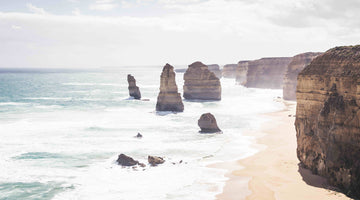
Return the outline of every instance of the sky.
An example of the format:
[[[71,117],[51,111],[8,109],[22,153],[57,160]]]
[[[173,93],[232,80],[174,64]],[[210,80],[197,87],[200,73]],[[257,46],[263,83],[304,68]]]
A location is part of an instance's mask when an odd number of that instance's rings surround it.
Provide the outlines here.
[[[207,64],[215,63],[220,65],[235,63],[241,60],[251,60],[263,57],[286,57],[309,51],[322,52],[336,46],[360,44],[360,0],[193,0],[7,0],[0,0],[0,68],[87,68],[133,66],[146,65],[163,65],[167,63],[174,65],[188,65],[195,61],[201,61]]]

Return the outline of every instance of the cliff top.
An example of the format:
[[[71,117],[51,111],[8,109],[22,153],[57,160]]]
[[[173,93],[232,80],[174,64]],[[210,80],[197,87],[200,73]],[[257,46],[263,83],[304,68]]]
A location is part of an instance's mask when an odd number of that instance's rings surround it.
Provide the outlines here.
[[[315,58],[311,63],[311,64],[306,67],[301,71],[299,75],[321,75],[344,76],[360,76],[360,45],[355,46],[346,46],[336,47],[329,50],[323,54]]]

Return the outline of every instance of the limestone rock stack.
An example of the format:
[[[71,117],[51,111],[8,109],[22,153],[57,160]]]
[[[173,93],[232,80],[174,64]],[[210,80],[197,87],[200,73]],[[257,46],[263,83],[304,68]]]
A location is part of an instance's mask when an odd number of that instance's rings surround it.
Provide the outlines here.
[[[360,88],[360,44],[359,46],[337,47],[330,50],[314,59],[311,64],[304,68],[298,75],[297,96],[297,107],[295,124],[297,135],[297,155],[302,164],[313,172],[328,178],[330,183],[342,189],[346,194],[360,198]]]
[[[225,64],[222,70],[222,77],[227,78],[235,78],[236,76],[236,72],[238,65],[236,64],[227,64],[226,66]]]
[[[283,78],[286,71],[288,65],[292,59],[291,57],[276,57],[272,58],[264,58],[257,60],[249,62],[248,65],[247,78],[245,86],[248,87],[258,88],[281,89],[283,88]]]
[[[245,85],[246,83],[247,78],[248,64],[251,61],[239,61],[236,69],[236,78],[235,76],[237,84]]]
[[[220,69],[220,66],[217,64],[209,64],[211,65],[207,65],[209,70],[215,74],[217,78],[218,76],[219,80],[222,76],[222,73]]]
[[[218,128],[216,120],[214,116],[210,113],[205,113],[204,115],[203,113],[198,121],[198,124],[201,129],[200,133],[213,133],[220,132],[222,131]]]
[[[221,84],[219,78],[216,77],[214,73],[209,70],[207,66],[200,62],[196,62],[188,66],[187,70],[184,75],[184,80],[183,95],[185,99],[211,100],[221,100]]]
[[[127,78],[128,84],[129,95],[132,97],[134,97],[136,99],[141,99],[141,94],[138,86],[136,86],[136,81],[134,77],[132,75],[128,74]]]
[[[174,67],[168,64],[166,64],[163,69],[162,72],[160,79],[160,92],[158,96],[156,107],[157,112],[158,111],[165,111],[182,112],[184,109],[184,107],[180,93],[178,93],[178,89],[176,84],[175,77]]]
[[[301,70],[305,68],[306,66],[310,64],[313,59],[322,54],[323,53],[307,52],[309,53],[304,53],[294,56],[290,64],[288,65],[287,70],[284,77],[283,94],[283,99],[286,100],[296,100],[296,92],[297,80],[297,76]]]

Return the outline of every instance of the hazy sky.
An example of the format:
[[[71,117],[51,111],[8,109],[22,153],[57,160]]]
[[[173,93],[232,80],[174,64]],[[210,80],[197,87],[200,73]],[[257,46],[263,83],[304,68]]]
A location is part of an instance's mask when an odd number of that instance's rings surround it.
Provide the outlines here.
[[[354,0],[50,0],[0,0],[0,67],[54,67],[58,68],[67,67],[79,68],[90,67],[136,65],[162,65],[168,62],[173,65],[182,64],[188,64],[198,60],[208,63],[224,64],[229,63],[236,63],[240,60],[255,59],[262,57],[279,56],[292,56],[299,53],[310,51],[324,51],[335,46],[357,44],[360,40],[360,0]]]

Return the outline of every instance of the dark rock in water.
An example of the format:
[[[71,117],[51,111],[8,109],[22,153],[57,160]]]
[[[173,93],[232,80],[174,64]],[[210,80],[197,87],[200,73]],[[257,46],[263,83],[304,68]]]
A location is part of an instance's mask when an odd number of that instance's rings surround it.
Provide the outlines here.
[[[206,113],[202,115],[198,121],[198,124],[201,129],[200,133],[213,133],[220,132],[222,131],[218,128],[216,120],[214,116],[210,113]]]
[[[127,79],[129,86],[128,85],[129,93],[130,96],[135,98],[136,99],[141,99],[141,94],[138,86],[136,86],[136,81],[134,77],[132,75],[128,74]]]
[[[178,93],[178,89],[176,83],[175,76],[174,67],[168,64],[166,64],[163,69],[161,76],[160,83],[160,92],[158,96],[156,107],[156,111],[168,111],[179,112],[183,112],[184,108],[184,107],[180,93]]]
[[[185,99],[194,100],[221,100],[221,84],[219,79],[214,73],[209,70],[207,66],[200,62],[196,62],[188,66],[187,70],[184,75],[183,95]]]
[[[162,164],[166,161],[161,157],[153,156],[148,156],[148,162],[149,162],[151,166],[156,166],[160,164]]]
[[[142,138],[143,137],[142,134],[138,133],[136,136],[136,138]]]
[[[124,166],[130,166],[141,165],[139,166],[145,165],[141,163],[128,156],[127,156],[124,154],[120,154],[118,157],[117,162],[119,165]]]

